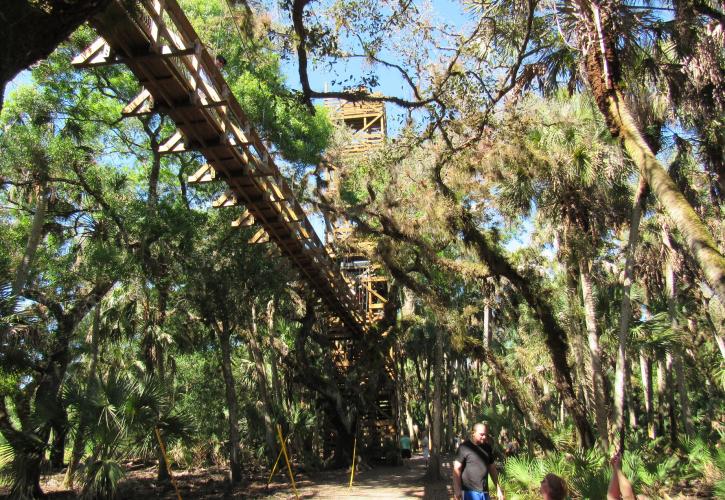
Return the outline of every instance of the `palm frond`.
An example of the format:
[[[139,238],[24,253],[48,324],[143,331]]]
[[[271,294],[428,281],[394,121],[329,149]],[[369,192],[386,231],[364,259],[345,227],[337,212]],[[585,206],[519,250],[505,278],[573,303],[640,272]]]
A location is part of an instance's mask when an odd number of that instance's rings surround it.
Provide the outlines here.
[[[524,456],[508,458],[505,462],[504,468],[506,481],[508,483],[515,483],[524,488],[525,489],[529,489],[537,482],[538,476],[538,472],[528,458]]]
[[[85,465],[83,473],[83,489],[81,497],[91,499],[101,498],[112,499],[116,497],[119,482],[125,475],[123,470],[119,463],[114,460],[97,460]]]

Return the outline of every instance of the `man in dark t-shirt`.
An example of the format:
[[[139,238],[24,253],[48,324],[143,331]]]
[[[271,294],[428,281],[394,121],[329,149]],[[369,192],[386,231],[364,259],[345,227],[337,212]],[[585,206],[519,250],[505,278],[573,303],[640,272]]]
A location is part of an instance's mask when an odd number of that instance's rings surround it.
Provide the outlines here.
[[[476,423],[470,438],[462,443],[457,451],[453,467],[453,477],[454,493],[456,500],[489,500],[488,487],[488,475],[490,474],[497,491],[497,497],[502,500],[504,496],[498,481],[498,473],[494,461],[494,453],[489,439],[487,423]]]

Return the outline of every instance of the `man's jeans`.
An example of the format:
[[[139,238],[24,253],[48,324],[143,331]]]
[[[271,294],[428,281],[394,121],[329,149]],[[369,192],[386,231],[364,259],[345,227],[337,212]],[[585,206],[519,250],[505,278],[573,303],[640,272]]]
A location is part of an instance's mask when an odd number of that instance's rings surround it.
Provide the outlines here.
[[[490,500],[489,492],[481,492],[475,491],[463,490],[463,500]]]

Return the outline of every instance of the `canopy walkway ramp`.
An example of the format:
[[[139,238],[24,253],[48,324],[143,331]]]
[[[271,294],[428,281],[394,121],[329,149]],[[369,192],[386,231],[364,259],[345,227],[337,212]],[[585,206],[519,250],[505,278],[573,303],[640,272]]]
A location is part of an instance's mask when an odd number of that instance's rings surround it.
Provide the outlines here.
[[[244,205],[245,211],[235,223],[241,226],[257,225],[259,230],[250,243],[272,241],[292,261],[305,279],[317,292],[331,313],[339,318],[354,334],[363,334],[368,324],[361,301],[355,298],[352,287],[315,232],[307,216],[268,150],[231,92],[222,74],[175,0],[142,0],[134,11],[127,9],[128,2],[116,1],[102,14],[92,19],[91,24],[101,37],[73,61],[78,68],[125,63],[145,89],[124,108],[124,116],[132,116],[162,112],[174,121],[179,130],[160,145],[159,153],[172,154],[193,151],[203,154],[208,163],[190,178],[191,182],[225,181],[229,190],[213,204],[218,207]]]
[[[215,61],[206,49],[176,0],[141,0],[134,4],[123,0],[115,0],[106,11],[89,21],[100,37],[72,61],[76,67],[87,68],[116,64],[126,65],[144,88],[125,108],[122,115],[129,117],[162,112],[176,124],[177,131],[160,144],[158,152],[162,154],[200,153],[208,162],[189,178],[189,183],[226,182],[226,192],[212,204],[216,207],[244,206],[244,210],[234,225],[241,227],[253,226],[259,228],[249,243],[273,242],[296,267],[301,275],[320,297],[327,312],[323,314],[322,330],[334,344],[331,354],[341,376],[345,376],[359,349],[352,348],[381,317],[388,283],[376,273],[368,258],[338,247],[352,228],[341,224],[331,233],[335,251],[323,244],[272,155],[232,93]],[[379,104],[370,109],[364,105],[338,101],[327,103],[340,118],[355,131],[356,139],[350,144],[350,154],[360,153],[381,142],[384,136],[384,108]],[[363,431],[375,447],[381,447],[383,438],[395,439],[390,375],[386,369],[376,407],[363,416]]]

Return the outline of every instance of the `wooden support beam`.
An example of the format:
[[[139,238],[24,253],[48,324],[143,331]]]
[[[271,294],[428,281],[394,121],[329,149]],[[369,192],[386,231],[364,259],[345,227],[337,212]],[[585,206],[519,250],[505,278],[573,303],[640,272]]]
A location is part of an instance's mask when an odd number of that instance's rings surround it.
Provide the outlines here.
[[[172,105],[161,103],[156,104],[154,109],[160,112],[167,112],[173,109],[174,111],[204,108],[206,109],[227,106],[228,102],[224,99],[216,101],[209,100],[204,98],[205,99],[199,99],[197,103],[191,102],[191,99],[173,103]]]
[[[254,217],[249,211],[245,209],[245,210],[236,220],[232,222],[232,227],[249,227],[254,225],[255,221]]]
[[[168,139],[163,142],[159,145],[158,152],[163,155],[166,154],[174,154],[188,151],[184,143],[184,138],[181,132],[177,131]]]
[[[87,48],[72,60],[72,64],[74,67],[81,68],[92,67],[108,60],[111,52],[111,48],[102,37],[99,37]]]
[[[250,244],[260,244],[264,243],[269,242],[269,236],[263,228],[260,228],[250,239],[248,242]]]
[[[274,177],[275,173],[274,169],[270,168],[267,162],[268,156],[259,157],[254,154],[250,154],[251,159],[250,163],[254,164],[255,170],[255,174],[261,174],[260,177]]]
[[[208,183],[217,180],[217,172],[212,166],[208,164],[204,164],[193,174],[189,176],[187,182],[190,184],[197,184]]]
[[[239,201],[236,196],[232,191],[227,191],[216,199],[212,204],[213,208],[223,208],[235,206],[240,205]]]
[[[175,49],[167,45],[160,45],[156,51],[149,49],[135,54],[123,56],[113,53],[109,45],[101,38],[99,38],[83,52],[72,61],[72,65],[77,68],[87,68],[104,66],[156,59],[175,58],[194,54],[197,50],[196,48]]]
[[[126,117],[130,117],[146,115],[154,113],[154,102],[153,97],[147,89],[143,89],[131,102],[126,105],[122,111],[122,116]]]

